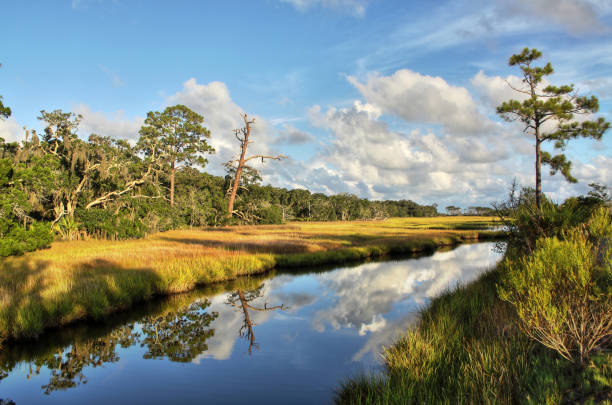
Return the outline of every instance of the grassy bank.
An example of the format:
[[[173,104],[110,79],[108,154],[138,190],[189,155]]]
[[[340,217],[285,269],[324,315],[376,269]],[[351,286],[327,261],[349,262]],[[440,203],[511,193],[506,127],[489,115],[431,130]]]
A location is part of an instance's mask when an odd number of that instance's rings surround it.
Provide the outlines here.
[[[612,402],[612,353],[604,352],[592,358],[588,367],[579,371],[555,352],[527,338],[519,329],[515,311],[506,303],[498,299],[496,291],[500,270],[492,270],[473,283],[438,297],[422,312],[418,324],[392,346],[384,351],[385,371],[383,375],[363,375],[344,382],[335,401],[339,403],[353,404],[460,403],[527,403],[538,404]]]
[[[429,218],[392,219],[383,221],[353,222],[296,223],[279,226],[263,226],[216,228],[206,230],[179,230],[156,234],[144,239],[127,241],[108,241],[92,240],[55,243],[48,249],[0,260],[0,336],[4,338],[32,337],[49,327],[63,325],[85,317],[98,318],[156,295],[187,291],[199,285],[231,280],[241,276],[261,273],[276,267],[298,267],[343,262],[388,254],[434,250],[439,246],[445,246],[492,236],[487,232],[467,230],[471,227],[481,229],[489,224],[490,219],[479,217],[439,217]]]

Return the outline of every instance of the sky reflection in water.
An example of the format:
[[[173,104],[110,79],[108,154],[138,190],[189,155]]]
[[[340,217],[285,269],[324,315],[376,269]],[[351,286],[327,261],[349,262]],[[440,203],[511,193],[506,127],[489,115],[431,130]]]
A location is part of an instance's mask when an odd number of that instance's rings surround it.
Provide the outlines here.
[[[278,274],[268,278],[241,280],[224,287],[220,286],[153,302],[112,318],[103,324],[83,324],[43,335],[39,342],[6,347],[0,357],[0,398],[10,398],[17,403],[162,403],[210,401],[216,403],[264,403],[330,403],[337,382],[353,373],[378,367],[381,345],[389,344],[413,322],[418,309],[447,288],[475,279],[485,269],[492,267],[502,256],[493,250],[493,242],[462,246],[426,257],[371,263],[308,274]]]

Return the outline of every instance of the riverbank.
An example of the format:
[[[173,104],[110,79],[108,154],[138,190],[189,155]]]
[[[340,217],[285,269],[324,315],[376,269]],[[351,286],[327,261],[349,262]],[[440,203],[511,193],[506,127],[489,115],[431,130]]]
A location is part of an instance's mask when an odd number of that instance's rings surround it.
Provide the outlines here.
[[[241,276],[263,273],[277,267],[298,267],[340,263],[388,254],[433,251],[438,247],[491,238],[499,234],[478,230],[489,226],[493,218],[473,217],[438,217],[434,218],[409,218],[374,221],[298,223],[276,226],[244,226],[198,230],[178,230],[156,234],[140,240],[120,241],[91,240],[55,243],[48,249],[0,260],[0,337],[9,338],[34,337],[46,328],[64,325],[83,318],[98,319],[112,312],[130,307],[133,303],[145,300],[153,296],[189,291],[197,286],[235,279]]]
[[[581,370],[553,351],[530,339],[520,331],[515,309],[498,298],[496,290],[500,275],[500,265],[471,284],[446,293],[435,299],[421,313],[417,324],[383,353],[385,371],[383,375],[364,375],[345,381],[338,392],[336,402],[341,404],[472,403],[598,403],[612,400],[612,353],[604,352],[592,357],[590,365]]]

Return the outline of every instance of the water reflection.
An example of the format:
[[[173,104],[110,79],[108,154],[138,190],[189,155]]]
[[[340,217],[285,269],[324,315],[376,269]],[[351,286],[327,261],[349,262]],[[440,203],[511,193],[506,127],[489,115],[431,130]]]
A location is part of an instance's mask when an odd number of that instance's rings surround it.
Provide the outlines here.
[[[265,297],[262,292],[264,285],[262,283],[259,287],[253,290],[245,291],[239,288],[227,297],[226,303],[242,310],[244,318],[243,324],[238,333],[242,337],[247,339],[249,342],[248,354],[252,354],[252,347],[259,348],[259,346],[255,341],[253,326],[257,325],[251,321],[250,310],[257,311],[288,310],[283,304],[269,307],[266,301],[262,307],[256,307],[251,304],[252,301]]]
[[[130,323],[116,328],[106,335],[98,338],[74,341],[71,345],[38,355],[27,364],[26,378],[30,379],[41,374],[41,369],[45,368],[50,375],[49,382],[41,387],[46,395],[56,391],[76,387],[81,384],[85,384],[89,381],[83,371],[87,367],[96,368],[108,363],[114,363],[120,360],[117,348],[128,348],[136,344],[146,349],[143,355],[144,360],[164,357],[171,361],[180,362],[190,362],[198,355],[207,350],[206,340],[214,334],[214,329],[208,327],[219,314],[205,311],[210,304],[207,300],[198,300],[184,307],[153,316],[146,316],[137,323]],[[15,362],[3,355],[1,359],[2,377],[7,377],[15,366]]]
[[[198,355],[208,349],[206,342],[214,333],[214,329],[209,328],[210,323],[218,317],[218,313],[214,312],[209,313],[205,310],[211,303],[207,300],[195,302],[184,308],[162,315],[145,317],[141,322],[142,338],[136,339],[135,343],[139,341],[142,347],[146,347],[147,351],[143,355],[143,359],[152,359],[166,357],[171,361],[182,362],[190,362]]]
[[[320,272],[271,274],[263,278],[252,278],[151,302],[100,324],[81,324],[46,334],[38,342],[8,345],[0,354],[0,391],[18,403],[41,401],[32,392],[51,394],[58,391],[75,395],[58,397],[58,401],[92,402],[90,396],[79,398],[79,393],[97,386],[98,403],[112,402],[103,384],[112,374],[124,395],[138,395],[141,401],[179,401],[189,394],[196,398],[204,392],[214,402],[236,402],[228,399],[234,394],[234,380],[244,374],[253,382],[247,388],[254,402],[265,402],[273,391],[289,403],[288,395],[306,395],[314,402],[328,400],[337,381],[359,368],[374,366],[382,345],[389,344],[413,322],[419,309],[435,296],[461,282],[469,282],[498,261],[502,254],[493,250],[493,243],[464,246],[425,257],[385,262],[374,262]],[[255,383],[254,376],[275,376]],[[171,363],[184,363],[178,372]],[[147,373],[148,377],[139,382],[135,377]],[[281,391],[279,387],[292,387],[290,393]],[[173,386],[181,386],[181,392],[173,391]],[[203,383],[202,372],[207,376]]]

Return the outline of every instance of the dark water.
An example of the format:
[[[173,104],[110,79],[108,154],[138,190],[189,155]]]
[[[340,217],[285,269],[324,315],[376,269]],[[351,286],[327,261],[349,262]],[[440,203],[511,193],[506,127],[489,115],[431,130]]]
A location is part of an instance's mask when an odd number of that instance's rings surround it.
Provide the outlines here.
[[[252,278],[147,303],[100,323],[81,324],[46,333],[38,341],[6,346],[0,354],[0,398],[9,398],[17,404],[54,403],[62,404],[177,403],[235,403],[264,404],[330,403],[339,381],[357,372],[380,369],[380,345],[389,344],[414,321],[417,310],[442,291],[461,282],[473,280],[485,269],[492,267],[502,257],[493,250],[494,242],[462,246],[426,257],[360,264],[356,266],[288,274],[276,273],[263,278]]]

